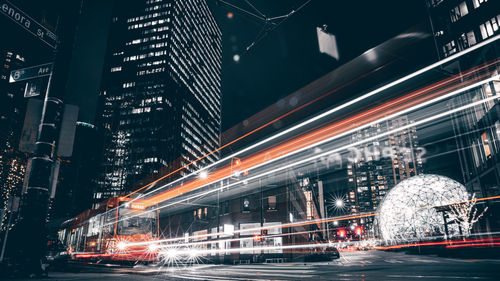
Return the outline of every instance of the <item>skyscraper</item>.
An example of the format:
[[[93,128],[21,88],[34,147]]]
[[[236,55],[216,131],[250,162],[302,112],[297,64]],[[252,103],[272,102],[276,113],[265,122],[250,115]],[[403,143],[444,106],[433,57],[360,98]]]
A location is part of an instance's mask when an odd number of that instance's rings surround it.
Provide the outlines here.
[[[498,13],[500,6],[499,1],[477,0],[426,0],[433,30],[436,45],[439,56],[441,59],[462,50],[466,49],[499,33],[499,28],[500,14]]]
[[[375,211],[387,192],[396,185],[405,179],[416,175],[422,172],[422,160],[419,153],[418,140],[415,127],[411,127],[396,133],[392,134],[385,138],[380,138],[372,142],[356,148],[356,154],[347,166],[348,182],[348,194],[345,195],[346,205],[350,213],[354,214]],[[412,122],[406,115],[401,117],[372,125],[371,127],[363,129],[351,136],[352,142],[356,142],[366,138],[372,137],[390,130],[411,124]],[[364,222],[371,224],[372,218],[366,218]]]
[[[117,195],[131,187],[133,183],[149,175],[172,170],[178,167],[171,163],[180,158],[176,165],[184,165],[216,149],[219,145],[219,139],[221,115],[221,33],[205,0],[138,0],[124,4],[120,1],[116,1],[111,27],[101,93],[98,119],[105,135],[102,171],[94,198],[96,200]],[[216,160],[219,154],[212,154],[186,169],[184,173],[194,170]]]
[[[478,198],[490,197],[500,195],[500,125],[499,116],[500,104],[497,98],[475,106],[462,112],[453,113],[451,120],[456,143],[461,176],[460,180],[467,188],[469,193]],[[500,34],[500,2],[489,0],[428,0],[429,13],[431,22],[434,30],[436,46],[442,58],[464,50]],[[453,73],[458,73],[463,70],[475,67],[481,64],[498,60],[499,54],[498,50],[499,42],[495,41],[466,56],[462,57],[454,62],[444,66],[444,70]],[[493,97],[500,93],[500,82],[493,81],[480,87],[468,91],[452,100],[448,105],[452,108],[457,108],[461,106]],[[500,202],[496,200],[488,200],[481,204],[483,208],[487,206],[489,211],[483,223],[479,223],[475,226],[486,231],[500,227]],[[498,72],[498,66],[494,63],[490,68]]]
[[[11,70],[21,68],[25,63],[25,57],[11,51],[4,51],[0,53],[1,57],[0,78],[0,172],[0,231],[3,230],[7,215],[10,210],[9,206],[13,203],[13,193],[22,186],[26,165],[26,155],[18,150],[19,141],[25,112],[26,102],[23,96],[24,84],[9,84],[9,75]]]

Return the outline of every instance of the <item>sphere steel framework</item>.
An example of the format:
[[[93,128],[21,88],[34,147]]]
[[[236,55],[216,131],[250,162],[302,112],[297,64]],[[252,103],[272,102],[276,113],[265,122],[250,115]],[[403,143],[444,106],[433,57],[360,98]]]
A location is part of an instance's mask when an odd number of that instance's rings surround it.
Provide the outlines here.
[[[379,234],[385,241],[392,242],[408,241],[436,235],[442,235],[445,233],[444,228],[444,221],[441,213],[438,213],[434,207],[461,202],[468,200],[468,194],[465,187],[461,184],[447,177],[433,174],[422,174],[405,180],[396,185],[383,199],[377,211],[375,223],[375,227]],[[459,233],[457,224],[450,224],[448,231],[449,235],[454,235]]]

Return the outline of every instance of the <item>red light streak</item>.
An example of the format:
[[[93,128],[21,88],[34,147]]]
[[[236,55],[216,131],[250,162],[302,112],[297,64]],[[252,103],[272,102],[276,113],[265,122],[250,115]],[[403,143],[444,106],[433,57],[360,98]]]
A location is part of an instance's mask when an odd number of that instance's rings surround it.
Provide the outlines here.
[[[358,126],[372,122],[382,117],[395,112],[400,111],[415,105],[445,94],[458,88],[466,86],[481,79],[491,74],[487,73],[482,75],[476,76],[469,80],[436,92],[430,93],[435,87],[449,84],[459,77],[453,77],[402,97],[386,103],[367,111],[317,130],[287,142],[264,151],[247,157],[241,161],[241,169],[246,170],[272,159],[279,157],[342,133]],[[188,182],[182,186],[176,187],[146,199],[138,199],[136,204],[142,204],[145,208],[186,193],[198,188],[207,182],[196,179]],[[226,166],[212,173],[210,179],[214,182],[225,178],[232,175],[231,171],[231,167]],[[473,70],[465,73],[462,73],[460,77],[475,72]]]
[[[449,245],[445,247],[447,248],[455,248],[472,247],[476,247],[493,246],[500,246],[500,243],[496,242],[498,243],[473,243],[467,244]]]
[[[476,243],[479,242],[488,242],[499,241],[500,238],[488,238],[486,239],[481,239],[461,240],[441,241],[433,242],[429,242],[411,243],[396,245],[375,247],[375,249],[384,250],[395,249],[399,249],[409,247],[431,246],[444,245],[448,248],[463,247],[467,246],[459,246],[462,245],[496,245],[500,243]]]

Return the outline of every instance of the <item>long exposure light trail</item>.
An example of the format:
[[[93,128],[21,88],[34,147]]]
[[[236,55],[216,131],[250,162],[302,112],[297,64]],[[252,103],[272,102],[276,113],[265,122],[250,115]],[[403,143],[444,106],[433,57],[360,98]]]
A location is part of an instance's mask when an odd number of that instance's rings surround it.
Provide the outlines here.
[[[446,247],[454,248],[455,247],[465,247],[475,245],[486,245],[491,246],[499,244],[498,242],[496,243],[493,241],[499,241],[500,238],[489,238],[485,239],[472,239],[454,240],[450,240],[431,242],[420,242],[400,244],[387,246],[377,246],[373,248],[383,250],[398,249],[411,247],[430,246],[446,245]],[[490,242],[488,243],[478,243],[480,242]]]
[[[366,214],[353,215],[334,217],[312,220],[281,224],[277,225],[273,225],[251,228],[241,230],[234,230],[231,235],[244,233],[249,232],[259,232],[263,230],[280,229],[289,228],[308,225],[315,224],[346,220],[355,219],[361,218],[372,217],[376,215],[375,213],[364,213]],[[229,234],[221,231],[216,233],[203,234],[197,235],[193,235],[185,237],[179,237],[164,239],[147,241],[139,242],[133,242],[127,243],[127,246],[139,246],[144,245],[164,243],[180,241],[187,239],[192,240],[208,238],[219,236],[226,236]],[[293,233],[287,233],[281,235],[293,235]]]
[[[345,242],[328,242],[326,243],[313,243],[293,244],[274,246],[241,247],[233,248],[204,249],[197,247],[193,244],[184,244],[180,245],[176,244],[167,245],[157,248],[159,254],[169,254],[170,251],[177,256],[188,255],[192,255],[194,253],[199,256],[221,254],[249,252],[274,251],[281,251],[320,248],[325,249]],[[444,246],[448,248],[475,247],[494,246],[498,246],[500,238],[487,238],[485,239],[469,239],[423,242],[407,243],[388,246],[370,246],[375,249],[382,250],[387,250],[414,247],[437,246]],[[130,252],[101,254],[83,253],[76,253],[75,255],[81,258],[98,257],[119,255],[142,254],[147,254],[147,252],[135,251],[128,251]],[[350,241],[345,244],[355,244],[362,241]],[[218,241],[212,241],[210,243],[220,242]],[[287,234],[283,234],[282,236],[289,235]]]
[[[333,217],[311,220],[289,223],[265,226],[245,229],[235,230],[230,234],[224,232],[210,233],[198,235],[193,235],[185,237],[180,237],[148,241],[138,242],[132,243],[134,242],[127,243],[127,246],[136,246],[145,245],[166,243],[180,241],[188,239],[189,240],[196,240],[210,238],[214,237],[231,235],[245,233],[255,233],[264,230],[280,229],[296,227],[338,221],[357,219],[371,217],[378,215],[379,213],[371,212],[369,213],[364,213],[356,215],[349,215]],[[500,199],[500,196],[491,196],[473,200],[482,201]],[[422,206],[415,209],[422,209],[440,207],[445,205],[434,205],[430,206]],[[211,240],[202,242],[207,243],[214,243],[220,241],[225,241],[227,240]],[[300,232],[294,233],[283,233],[277,236],[293,235]],[[471,200],[459,202],[455,202],[452,204],[460,204],[473,201]],[[227,241],[235,241],[239,239],[228,239]],[[187,243],[186,245],[191,244],[193,243]],[[323,230],[317,230],[318,232]]]
[[[241,184],[245,181],[249,181],[271,174],[303,164],[319,158],[324,157],[336,152],[365,143],[372,140],[398,132],[405,129],[432,121],[449,115],[491,100],[498,99],[494,96],[468,104],[458,108],[441,113],[405,126],[365,139],[361,141],[344,146],[339,148],[315,155],[306,159],[296,161],[296,162],[265,172],[255,176],[250,177],[244,180],[238,181],[197,195],[169,204],[152,209],[151,211],[157,210],[189,200],[215,192],[233,186]],[[126,220],[138,215],[123,218],[119,221]],[[489,79],[497,80],[499,76],[495,76]],[[210,184],[209,182],[204,185]]]
[[[296,130],[314,122],[326,116],[328,116],[338,111],[375,95],[385,90],[409,80],[426,72],[427,71],[447,63],[469,53],[500,39],[500,34],[475,45],[467,49],[450,56],[446,58],[421,69],[413,73],[398,79],[372,91],[359,97],[354,99],[303,122],[289,128],[257,143],[241,150],[211,164],[207,165],[204,169],[208,169],[250,150]],[[189,174],[162,186],[154,191],[165,188],[183,180],[196,175],[199,171]],[[135,197],[132,201],[138,200]],[[147,196],[145,194],[140,197]],[[159,180],[153,182],[158,182]]]
[[[254,129],[212,151],[177,169],[133,191],[128,194],[123,196],[123,198],[126,198],[157,183],[166,178],[184,169],[217,152],[247,137],[292,114],[330,95],[335,92],[340,90],[356,82],[383,67],[383,66],[380,67],[362,75],[312,100],[291,110],[284,114]],[[194,173],[192,173],[184,177],[189,177],[199,172],[197,171]],[[204,170],[213,167],[209,165],[203,168]],[[226,160],[222,159],[217,162],[217,164]]]
[[[440,91],[436,92],[421,100],[409,101],[409,99],[418,97],[429,92],[437,86],[434,86],[422,91],[418,91],[385,104],[366,112],[357,115],[346,120],[329,126],[271,149],[262,152],[254,156],[244,159],[240,168],[244,171],[248,171],[262,165],[259,164],[266,164],[305,150],[313,146],[332,140],[330,136],[338,134],[347,131],[352,128],[359,129],[363,127],[358,122],[365,124],[374,119],[379,122],[390,119],[386,117],[377,120],[378,115],[373,115],[380,111],[384,115],[400,110],[399,115],[407,112],[406,108],[410,107],[415,104],[422,104],[411,109],[415,110],[429,105],[426,101],[442,94]],[[179,187],[171,189],[161,194],[139,201],[143,205],[139,208],[146,208],[165,200],[185,193],[195,189],[206,183],[212,183],[232,176],[231,167],[225,167],[213,173],[206,179],[199,179],[193,180]],[[445,95],[442,99],[446,98],[465,91],[474,87],[465,87],[459,85],[454,88],[463,88],[449,95]],[[491,81],[498,80],[496,76],[473,85],[478,86]],[[474,79],[479,79],[489,74],[484,74]],[[140,203],[132,203],[137,207]],[[437,103],[440,99],[432,101]],[[266,162],[266,158],[272,159]],[[496,65],[497,62],[491,63]],[[461,74],[461,78],[465,74]],[[393,117],[397,115],[389,115]],[[341,131],[333,131],[336,129]],[[338,136],[343,136],[343,133]]]
[[[313,147],[340,137],[350,133],[355,130],[386,120],[388,120],[402,114],[419,109],[436,102],[445,99],[481,85],[498,79],[498,75],[467,86],[458,85],[453,87],[460,89],[444,95],[442,91],[438,91],[422,100],[408,101],[413,97],[417,97],[426,93],[426,91],[414,93],[396,100],[380,106],[368,112],[362,113],[346,120],[316,131],[309,134],[266,151],[260,153],[253,157],[245,158],[240,168],[244,171],[248,171],[303,151]],[[167,199],[174,197],[204,186],[208,183],[213,183],[227,178],[232,176],[231,167],[226,167],[213,173],[206,179],[200,179],[189,182],[177,188],[141,201],[143,208],[149,207]],[[385,117],[377,119],[380,115],[374,115],[380,111]],[[357,122],[362,122],[366,124],[360,126]],[[485,74],[477,78],[489,75]],[[432,98],[438,96],[438,98],[431,100]],[[271,159],[266,161],[266,157]]]

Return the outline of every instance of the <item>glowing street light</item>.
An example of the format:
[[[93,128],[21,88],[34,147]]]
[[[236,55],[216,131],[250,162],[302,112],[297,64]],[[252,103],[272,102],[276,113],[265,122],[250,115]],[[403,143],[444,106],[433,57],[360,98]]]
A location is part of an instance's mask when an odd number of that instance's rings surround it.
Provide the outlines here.
[[[121,251],[126,249],[127,245],[124,241],[121,241],[117,243],[117,249]]]
[[[337,199],[335,202],[335,206],[338,208],[340,208],[344,207],[344,201],[341,199]]]
[[[175,249],[169,249],[167,252],[167,258],[171,259],[175,259],[179,254],[179,252]]]
[[[149,252],[155,252],[158,248],[159,246],[156,244],[150,244],[148,247]]]
[[[208,177],[208,172],[205,170],[201,171],[199,174],[199,178],[202,179],[207,179]]]

